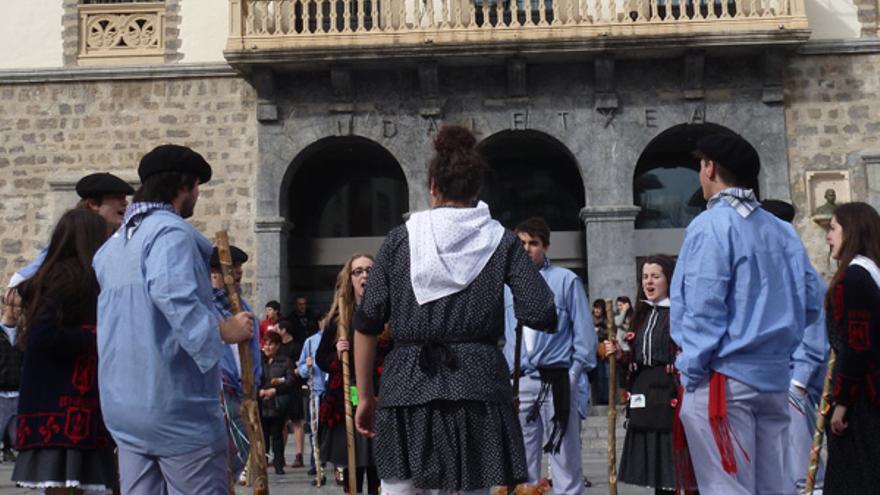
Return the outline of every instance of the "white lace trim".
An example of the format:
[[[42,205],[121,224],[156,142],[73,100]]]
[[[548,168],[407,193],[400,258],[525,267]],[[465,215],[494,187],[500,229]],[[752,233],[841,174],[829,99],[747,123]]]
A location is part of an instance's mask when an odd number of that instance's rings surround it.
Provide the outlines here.
[[[17,486],[30,489],[61,488],[76,488],[84,490],[87,495],[101,495],[112,494],[112,488],[102,485],[97,485],[83,484],[77,480],[68,480],[64,481],[43,481],[37,482],[21,481],[17,481]]]

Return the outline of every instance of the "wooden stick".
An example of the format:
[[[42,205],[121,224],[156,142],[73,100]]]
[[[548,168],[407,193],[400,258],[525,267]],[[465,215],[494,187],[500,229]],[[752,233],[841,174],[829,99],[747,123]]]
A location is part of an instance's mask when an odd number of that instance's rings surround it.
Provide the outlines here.
[[[519,413],[520,405],[519,391],[520,387],[521,363],[522,340],[523,336],[523,324],[518,320],[515,329],[515,335],[516,335],[514,360],[513,385],[514,404],[517,413]]]
[[[310,419],[313,442],[313,454],[316,471],[315,487],[322,487],[322,482],[323,470],[321,464],[319,443],[318,430],[319,425],[318,414],[318,408],[314,406]],[[312,396],[314,393],[314,367],[311,363],[308,367],[309,390],[310,392],[309,404],[313,406],[315,400]],[[307,348],[307,357],[312,360],[311,350]]]
[[[357,494],[356,477],[356,467],[355,444],[353,417],[353,408],[351,400],[350,375],[350,351],[343,351],[341,356],[343,376],[345,419],[348,468],[348,476],[349,494],[353,495]],[[351,343],[347,329],[340,325],[338,329],[339,334],[339,338],[347,340]]]
[[[609,495],[617,495],[616,452],[616,420],[617,382],[616,353],[607,354],[609,371],[608,414],[608,449],[607,453],[608,461],[608,469]],[[605,299],[606,317],[606,322],[608,334],[608,340],[615,344],[617,343],[616,334],[616,330],[613,317],[613,301],[610,299]]]
[[[251,475],[253,480],[253,495],[269,495],[267,472],[266,451],[257,402],[252,357],[251,340],[237,344],[241,365],[241,374],[243,395],[240,413],[248,435],[250,446],[250,455],[253,460],[254,471]],[[241,303],[234,278],[232,274],[232,261],[227,231],[219,231],[216,235],[216,243],[225,286],[232,313],[237,314],[241,312]]]
[[[810,495],[813,491],[821,452],[823,443],[826,418],[830,408],[831,383],[836,362],[836,356],[833,350],[830,353],[820,402],[817,408],[817,414],[816,423],[807,472],[804,493]]]

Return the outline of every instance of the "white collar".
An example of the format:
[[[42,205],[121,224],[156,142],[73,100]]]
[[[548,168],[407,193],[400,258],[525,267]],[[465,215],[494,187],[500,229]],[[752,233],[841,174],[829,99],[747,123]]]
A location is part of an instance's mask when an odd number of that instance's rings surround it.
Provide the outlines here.
[[[406,223],[409,238],[410,256],[410,279],[417,302],[421,305],[461,291],[471,284],[483,269],[499,245],[504,234],[504,228],[490,216],[488,205],[481,201],[473,208],[438,208],[414,213]]]
[[[670,301],[669,297],[667,297],[657,302],[656,303],[646,299],[641,300],[650,306],[654,307],[658,307],[669,308],[670,306]]]
[[[867,257],[862,255],[858,255],[850,262],[849,266],[856,265],[865,269],[870,275],[876,285],[880,288],[880,270],[874,261]]]

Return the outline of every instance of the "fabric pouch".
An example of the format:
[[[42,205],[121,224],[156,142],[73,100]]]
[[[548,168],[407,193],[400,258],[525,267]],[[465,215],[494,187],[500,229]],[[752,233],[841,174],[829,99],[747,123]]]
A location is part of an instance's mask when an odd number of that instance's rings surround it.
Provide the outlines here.
[[[637,430],[660,432],[671,432],[673,423],[677,396],[675,376],[666,372],[666,366],[652,366],[654,367],[643,368],[638,371],[630,391],[630,399],[628,405],[629,428]]]

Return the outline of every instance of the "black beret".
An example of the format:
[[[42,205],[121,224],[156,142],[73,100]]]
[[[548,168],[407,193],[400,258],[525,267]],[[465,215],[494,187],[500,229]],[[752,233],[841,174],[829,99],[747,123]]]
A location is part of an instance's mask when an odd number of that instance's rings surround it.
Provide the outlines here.
[[[78,181],[75,187],[76,193],[82,198],[98,198],[104,195],[111,194],[121,194],[130,195],[134,193],[134,189],[124,180],[110,173],[94,173],[83,177]]]
[[[696,151],[719,164],[743,181],[753,182],[760,172],[760,159],[756,150],[751,144],[739,135],[732,133],[721,133],[705,136],[696,142]]]
[[[242,264],[248,261],[249,257],[245,252],[232,244],[230,247],[232,262],[234,264]],[[219,268],[221,265],[219,257],[219,252],[217,247],[214,247],[212,253],[210,260],[210,266],[213,268]]]
[[[196,176],[201,184],[208,182],[212,175],[212,169],[205,159],[198,153],[187,147],[169,144],[158,146],[142,157],[138,169],[138,174],[142,182],[155,174],[163,172],[175,172],[184,173]]]
[[[796,213],[796,210],[792,204],[779,200],[768,199],[763,201],[761,205],[763,208],[785,222],[792,223]]]

